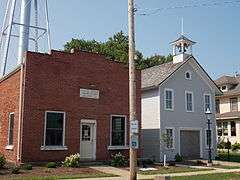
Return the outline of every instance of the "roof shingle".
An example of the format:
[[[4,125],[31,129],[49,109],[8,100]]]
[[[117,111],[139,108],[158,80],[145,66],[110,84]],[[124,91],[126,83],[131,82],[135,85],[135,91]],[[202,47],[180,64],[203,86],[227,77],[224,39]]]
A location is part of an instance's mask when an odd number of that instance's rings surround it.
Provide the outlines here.
[[[178,63],[174,64],[173,62],[166,63],[156,66],[142,70],[142,89],[146,89],[158,86],[160,84],[166,79],[174,72],[183,64],[186,62],[185,61]]]

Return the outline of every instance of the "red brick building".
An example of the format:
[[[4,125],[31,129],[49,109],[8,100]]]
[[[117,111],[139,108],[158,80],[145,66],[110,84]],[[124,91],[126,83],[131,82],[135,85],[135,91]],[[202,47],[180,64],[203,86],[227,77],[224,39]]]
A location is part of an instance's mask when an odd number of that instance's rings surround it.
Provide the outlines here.
[[[26,53],[24,63],[14,71],[0,79],[0,153],[4,154],[9,161],[20,162],[49,161],[54,161],[63,160],[67,155],[79,153],[84,160],[109,160],[112,153],[119,152],[128,153],[128,148],[129,136],[128,131],[129,127],[128,118],[129,113],[128,96],[128,66],[107,59],[103,56],[97,54],[85,52],[68,53],[56,51],[52,51],[51,55],[29,52]],[[141,77],[140,72],[137,72],[137,112],[139,121],[141,116]]]

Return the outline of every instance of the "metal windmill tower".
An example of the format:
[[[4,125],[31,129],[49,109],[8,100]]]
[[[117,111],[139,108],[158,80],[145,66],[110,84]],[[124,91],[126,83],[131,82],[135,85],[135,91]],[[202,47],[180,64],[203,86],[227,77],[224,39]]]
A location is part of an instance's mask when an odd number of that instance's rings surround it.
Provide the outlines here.
[[[7,63],[13,61],[14,57],[11,57],[12,51],[17,50],[17,54],[15,58],[17,65],[22,64],[23,60],[24,53],[30,49],[30,43],[32,50],[37,52],[39,51],[40,41],[45,40],[47,44],[49,53],[51,49],[50,36],[49,22],[48,11],[48,4],[47,0],[7,0],[7,4],[2,28],[0,36],[0,78],[6,75],[6,71]],[[16,13],[20,9],[19,15]],[[11,43],[15,45],[11,46]],[[16,46],[13,49],[12,46]]]

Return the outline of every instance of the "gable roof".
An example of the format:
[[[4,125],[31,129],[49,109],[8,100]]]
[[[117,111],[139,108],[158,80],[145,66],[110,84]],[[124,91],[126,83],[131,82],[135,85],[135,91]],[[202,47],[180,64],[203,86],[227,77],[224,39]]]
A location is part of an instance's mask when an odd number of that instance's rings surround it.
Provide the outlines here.
[[[221,77],[216,80],[215,79],[215,83],[219,86],[226,85],[232,85],[228,91],[224,91],[223,94],[223,96],[230,96],[239,95],[240,93],[240,77],[239,75],[235,76],[231,76],[225,75]]]
[[[184,41],[182,40],[187,41],[188,41],[192,43],[192,44],[196,44],[197,43],[187,38],[186,36],[182,35],[176,40],[169,43],[172,44],[173,44],[179,41]]]
[[[228,84],[235,85],[233,84],[238,84],[239,83],[238,79],[240,78],[238,77],[231,76],[225,75],[215,80],[215,83],[219,86]]]
[[[170,63],[165,63],[157,66],[153,66],[153,67],[142,70],[142,89],[147,89],[158,86],[159,85],[173,73],[183,64],[186,62],[182,62],[174,64],[173,62],[168,62]]]
[[[165,81],[170,77],[179,69],[184,65],[191,60],[197,65],[204,75],[210,84],[210,86],[214,87],[215,89],[216,94],[222,94],[218,87],[215,83],[207,73],[197,61],[193,56],[188,56],[184,61],[179,63],[175,63],[171,62],[156,66],[142,70],[142,90],[146,90],[155,88],[162,84]]]

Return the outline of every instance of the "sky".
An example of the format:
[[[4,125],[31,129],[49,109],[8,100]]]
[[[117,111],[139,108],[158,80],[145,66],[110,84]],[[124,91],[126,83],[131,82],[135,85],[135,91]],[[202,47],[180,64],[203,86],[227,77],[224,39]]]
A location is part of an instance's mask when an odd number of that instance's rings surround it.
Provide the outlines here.
[[[232,75],[236,72],[240,72],[240,59],[239,55],[240,47],[240,2],[232,4],[227,4],[215,6],[202,6],[186,8],[173,8],[169,9],[169,7],[176,7],[188,5],[199,5],[203,3],[224,2],[232,0],[139,0],[135,0],[138,11],[136,14],[136,48],[146,56],[155,55],[153,54],[167,55],[172,52],[171,47],[169,43],[179,37],[181,32],[181,19],[184,18],[184,34],[197,43],[193,48],[193,54],[195,57],[213,79],[225,74]],[[74,38],[94,39],[100,41],[105,41],[116,32],[123,31],[127,34],[127,0],[49,0],[49,9],[52,49],[63,49],[64,44]],[[6,0],[0,0],[0,26],[2,26],[3,17],[6,3]],[[157,8],[166,8],[167,10],[158,11],[156,14],[145,16],[140,15],[143,9],[146,9],[148,13]],[[21,8],[18,5],[17,9]]]

